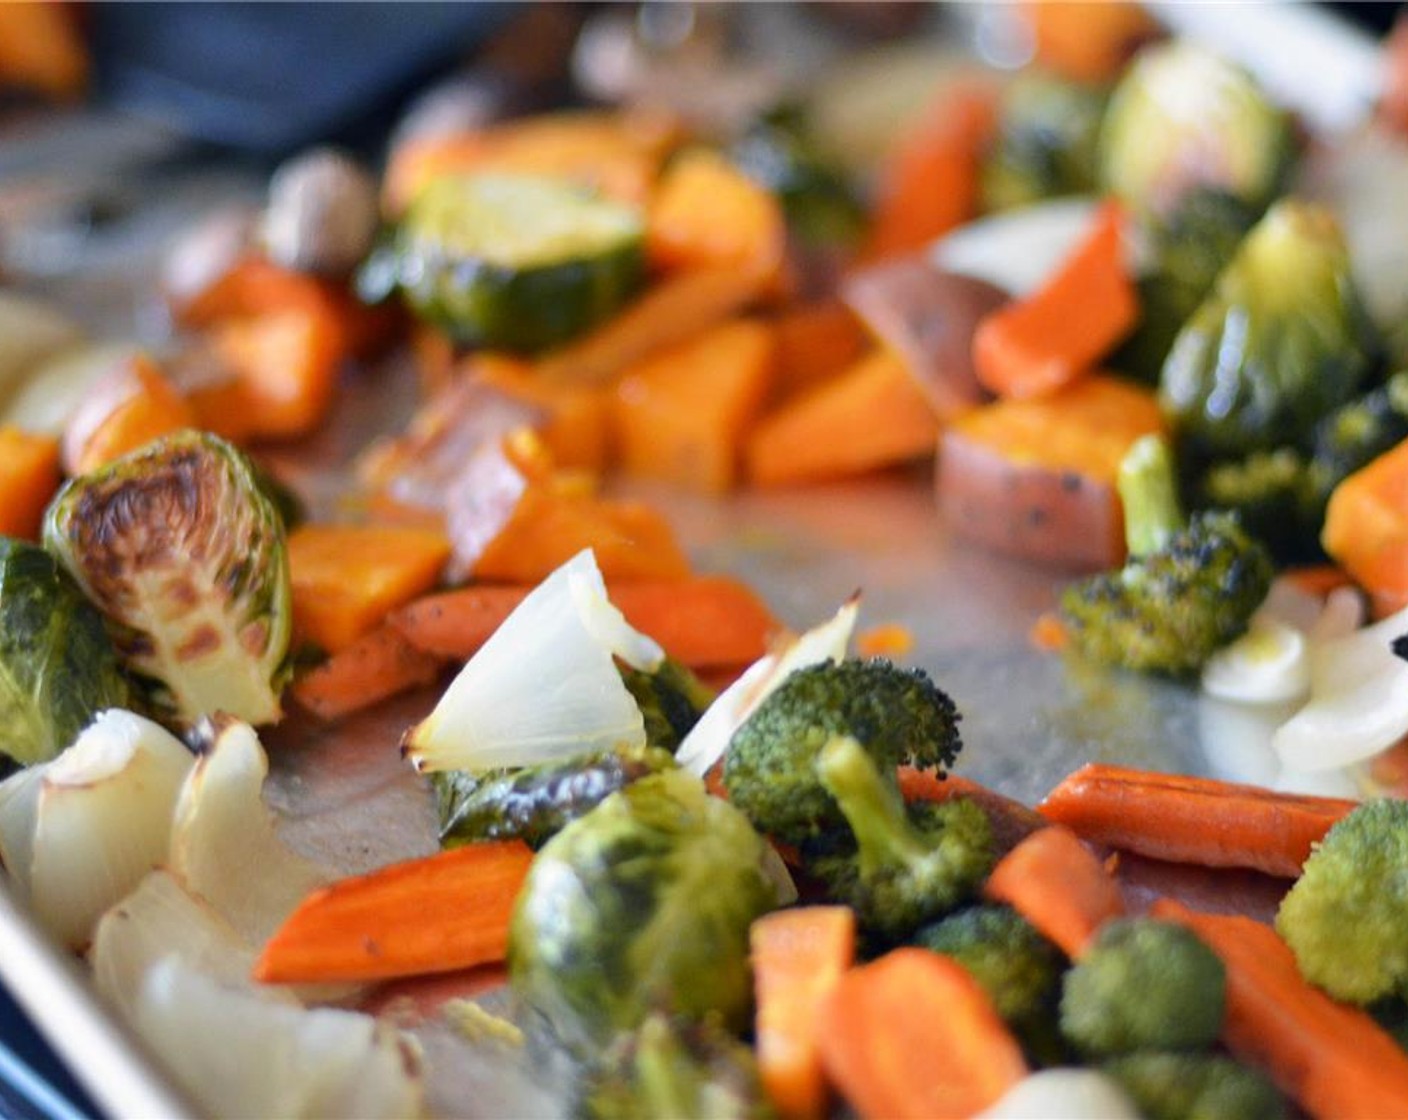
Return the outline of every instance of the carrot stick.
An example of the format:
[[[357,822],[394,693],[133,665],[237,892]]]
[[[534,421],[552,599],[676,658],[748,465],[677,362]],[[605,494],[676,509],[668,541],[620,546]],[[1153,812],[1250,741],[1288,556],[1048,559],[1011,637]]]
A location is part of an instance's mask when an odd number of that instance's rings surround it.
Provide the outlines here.
[[[723,576],[694,576],[679,580],[610,583],[608,595],[632,625],[655,639],[673,657],[692,668],[734,666],[754,661],[767,651],[769,638],[780,628],[776,619],[752,590],[739,581]],[[522,585],[477,585],[424,597],[392,613],[388,619],[414,647],[445,658],[468,660],[532,589]]]
[[[974,335],[974,368],[981,384],[1000,396],[1016,398],[1043,396],[1067,385],[1086,372],[1134,326],[1139,314],[1137,293],[1123,259],[1120,210],[1111,204],[1101,210],[1088,237],[1036,293],[995,310],[980,321]]]
[[[1211,867],[1243,867],[1286,878],[1296,878],[1313,847],[1333,824],[1358,804],[1350,800],[1283,793],[1205,778],[1152,773],[1094,762],[1080,768],[1055,787],[1037,809],[1049,820],[1067,827],[1086,840],[1172,862],[1188,863]]]
[[[750,929],[750,947],[756,994],[756,1048],[760,1073],[766,1092],[783,1116],[791,1118],[820,1118],[826,1113],[827,1089],[823,1075],[818,1038],[818,1011],[853,962],[856,940],[854,911],[845,906],[816,906],[776,911],[755,921]]]
[[[1010,905],[1073,959],[1080,956],[1104,922],[1125,912],[1119,886],[1092,853],[1069,831],[1060,827],[1046,827],[1030,835],[998,862],[983,889],[986,898]]]
[[[1168,899],[1157,901],[1151,911],[1156,917],[1181,923],[1193,931],[1222,959],[1227,971],[1227,1016],[1223,1031],[1225,1043],[1239,1058],[1265,1069],[1281,1089],[1297,1100],[1311,1116],[1349,1120],[1379,1120],[1384,1117],[1408,1115],[1408,1055],[1363,1011],[1336,1002],[1301,978],[1292,952],[1273,929],[1246,917],[1200,914]]]
[[[920,948],[902,948],[843,976],[822,1008],[818,1033],[825,1070],[862,1119],[910,1120],[970,1116],[992,1104],[1028,1072],[1020,1049],[980,985],[957,962]]]
[[[442,664],[441,658],[409,644],[398,629],[383,623],[301,677],[293,684],[292,695],[300,705],[323,720],[334,720],[404,691],[434,682]]]
[[[1353,581],[1347,572],[1332,563],[1286,569],[1281,576],[1299,590],[1309,594],[1323,598],[1340,587],[1352,586]]]
[[[390,866],[322,888],[306,898],[267,943],[253,971],[254,979],[270,983],[363,981],[457,970],[505,959],[511,911],[534,854],[524,843],[515,840],[477,843]]]

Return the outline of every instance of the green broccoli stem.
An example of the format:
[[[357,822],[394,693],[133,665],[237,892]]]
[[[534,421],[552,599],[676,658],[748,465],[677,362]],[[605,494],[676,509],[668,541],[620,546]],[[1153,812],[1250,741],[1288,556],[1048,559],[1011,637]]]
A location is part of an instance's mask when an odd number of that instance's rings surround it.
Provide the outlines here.
[[[1120,463],[1117,485],[1123,508],[1127,549],[1132,556],[1145,556],[1164,548],[1172,537],[1187,525],[1179,500],[1176,472],[1169,444],[1158,435],[1147,435],[1135,441]]]
[[[927,856],[931,847],[908,823],[902,798],[894,786],[887,783],[867,751],[851,736],[837,736],[828,741],[819,753],[816,764],[819,780],[837,802],[856,839],[862,876],[867,876],[882,868],[913,864]]]

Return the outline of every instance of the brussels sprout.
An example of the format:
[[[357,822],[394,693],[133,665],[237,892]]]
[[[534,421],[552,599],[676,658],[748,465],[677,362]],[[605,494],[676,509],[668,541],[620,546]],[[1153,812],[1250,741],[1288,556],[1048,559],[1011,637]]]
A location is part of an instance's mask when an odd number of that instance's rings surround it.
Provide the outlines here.
[[[1141,214],[1168,216],[1191,190],[1208,187],[1229,194],[1260,212],[1279,192],[1295,152],[1290,117],[1271,103],[1249,73],[1201,48],[1184,42],[1173,42],[1146,50],[1128,70],[1113,93],[1099,138],[1099,167],[1103,185]]]
[[[141,683],[154,710],[178,726],[192,725],[202,716],[219,711],[257,725],[280,717],[279,693],[286,677],[291,615],[288,565],[281,517],[260,486],[249,460],[231,445],[207,433],[181,432],[157,441],[97,471],[70,481],[52,503],[45,524],[45,544],[105,615],[125,669]]]
[[[982,174],[983,203],[987,210],[1010,209],[1065,195],[1088,193],[1096,184],[1096,147],[1107,99],[1107,90],[1033,71],[1014,79],[1002,97],[997,142],[985,162]]]
[[[1304,445],[1322,416],[1354,397],[1375,367],[1377,347],[1373,332],[1351,278],[1348,254],[1339,228],[1327,210],[1289,199],[1274,206],[1246,237],[1212,291],[1177,336],[1159,379],[1161,401],[1194,452],[1213,457],[1236,457],[1259,449]]]
[[[68,747],[97,711],[125,706],[129,692],[101,617],[44,550],[24,542],[0,537],[0,751],[25,766],[49,760]]]
[[[609,1042],[616,1033],[637,1029],[652,1011],[697,1018],[714,1012],[730,1027],[744,1026],[752,997],[747,941],[750,922],[779,903],[779,889],[767,870],[770,848],[738,810],[707,793],[700,780],[682,771],[669,771],[636,781],[560,831],[538,854],[519,896],[510,931],[508,955],[512,988],[528,1005],[540,1012],[565,1044],[576,1051]]]

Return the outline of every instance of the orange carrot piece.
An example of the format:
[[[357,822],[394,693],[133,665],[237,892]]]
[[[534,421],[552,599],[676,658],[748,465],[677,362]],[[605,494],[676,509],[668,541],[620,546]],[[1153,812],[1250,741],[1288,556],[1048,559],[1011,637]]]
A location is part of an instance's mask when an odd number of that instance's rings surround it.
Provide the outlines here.
[[[1029,0],[1021,6],[1035,38],[1036,57],[1042,65],[1071,80],[1099,84],[1113,82],[1139,48],[1161,34],[1159,26],[1140,5],[1129,0],[1105,0],[1053,3]]]
[[[74,101],[81,97],[88,83],[89,57],[75,21],[76,10],[71,4],[7,2],[0,5],[0,86],[15,86],[32,90],[55,100]]]
[[[1002,397],[1027,398],[1048,395],[1084,374],[1136,324],[1139,313],[1138,295],[1123,258],[1121,239],[1122,218],[1119,208],[1110,203],[1101,209],[1088,236],[1038,291],[987,314],[979,323],[973,338],[975,370],[981,385]]]
[[[536,359],[535,374],[544,381],[581,385],[600,385],[611,381],[630,365],[662,349],[684,341],[735,314],[759,298],[767,290],[767,279],[745,269],[729,268],[694,269],[666,277],[643,292],[633,303],[586,335]]]
[[[307,435],[323,421],[332,403],[339,369],[348,352],[345,332],[336,319],[322,313],[297,308],[261,316],[222,321],[213,329],[212,340],[218,354],[236,371],[249,409],[248,426],[251,436],[279,439]]]
[[[507,948],[508,930],[514,904],[534,854],[521,840],[477,843],[390,866],[322,888],[306,898],[267,943],[253,970],[254,979],[270,983],[365,981],[452,971],[504,960]]]
[[[631,625],[657,640],[669,655],[694,669],[731,667],[752,662],[763,655],[780,624],[749,586],[727,576],[702,575],[667,581],[611,582],[609,596]],[[481,584],[424,597],[390,614],[389,619],[414,646],[441,657],[467,661],[529,593],[530,586]]]
[[[887,623],[868,628],[856,636],[856,647],[859,655],[866,658],[881,657],[901,657],[913,651],[915,641],[913,631],[907,626],[897,623]]]
[[[548,381],[536,375],[531,364],[505,355],[478,353],[466,365],[469,375],[502,392],[509,398],[541,411],[542,417],[533,427],[557,466],[565,470],[583,470],[598,474],[606,471],[612,460],[611,401],[608,390],[599,386],[563,384]]]
[[[652,200],[648,214],[646,241],[648,257],[654,266],[664,271],[700,268],[731,268],[773,280],[783,265],[786,245],[786,223],[778,200],[718,154],[706,149],[695,149],[678,156],[666,170]]]
[[[37,540],[46,508],[61,483],[59,442],[53,437],[28,433],[14,426],[0,426],[0,536]]]
[[[1311,595],[1324,598],[1339,588],[1353,585],[1353,579],[1341,568],[1332,564],[1321,564],[1287,569],[1281,573],[1281,577],[1289,582],[1299,590]]]
[[[987,90],[946,91],[941,102],[931,107],[919,124],[903,136],[880,170],[877,205],[862,259],[870,261],[923,248],[933,240],[976,216],[978,209],[981,160],[997,122],[994,99]]]
[[[1161,774],[1093,762],[1065,777],[1037,807],[1046,819],[1066,827],[1088,841],[1168,861],[1212,867],[1243,867],[1286,878],[1297,878],[1312,850],[1333,824],[1357,806],[1357,801],[1284,793],[1207,778]]]
[[[748,438],[745,452],[750,480],[761,486],[791,485],[845,477],[934,455],[940,428],[928,403],[901,361],[890,352],[881,348],[836,377],[788,401],[759,421]]]
[[[774,319],[778,353],[775,393],[782,400],[828,380],[852,365],[863,356],[868,346],[868,338],[860,320],[847,304],[835,298],[793,308]]]
[[[661,480],[698,492],[721,495],[733,487],[740,472],[742,441],[771,387],[775,362],[775,340],[771,327],[758,321],[734,320],[712,328],[690,340],[629,367],[617,383],[612,401],[612,417],[621,466],[629,474]]]
[[[1341,481],[1330,496],[1320,540],[1326,552],[1380,604],[1408,603],[1408,441],[1405,441]]]
[[[1301,977],[1291,950],[1272,928],[1245,917],[1197,913],[1165,898],[1152,906],[1153,916],[1186,925],[1221,958],[1227,971],[1227,1014],[1222,1037],[1235,1056],[1264,1069],[1283,1091],[1295,1099],[1311,1116],[1337,1120],[1381,1120],[1385,1117],[1408,1115],[1408,1057],[1366,1012],[1337,1002]]]
[[[1000,860],[984,886],[984,895],[991,900],[1009,904],[1072,959],[1080,957],[1103,923],[1125,912],[1119,887],[1101,863],[1072,832],[1056,825],[1035,831]]]
[[[977,981],[955,961],[921,948],[901,948],[844,975],[823,1005],[818,1031],[824,1069],[863,1120],[932,1120],[936,1117],[967,1117],[988,1107],[1028,1073],[1021,1049]]]
[[[65,470],[71,475],[86,474],[160,437],[195,425],[197,417],[191,406],[148,357],[139,353],[106,373],[74,412],[63,434],[62,457]]]
[[[757,1060],[763,1085],[777,1110],[790,1120],[817,1120],[826,1114],[828,1092],[821,1064],[818,1034],[820,1010],[842,976],[853,965],[856,937],[854,910],[843,906],[813,906],[776,911],[755,921],[750,928],[750,945],[757,1006],[755,1032]]]
[[[1068,646],[1070,638],[1069,632],[1058,614],[1054,612],[1043,612],[1037,619],[1029,632],[1029,639],[1034,648],[1042,652],[1059,652]]]
[[[956,798],[967,799],[983,809],[992,825],[996,851],[1007,852],[1036,831],[1048,827],[1047,822],[1030,807],[963,776],[950,773],[941,778],[932,771],[922,771],[903,765],[899,770],[899,787],[906,802],[922,801],[940,803]]]
[[[443,663],[440,658],[415,647],[405,640],[400,631],[388,625],[382,625],[364,635],[352,644],[296,679],[291,690],[294,698],[302,707],[321,719],[331,721],[413,688],[434,683]]]
[[[307,523],[288,534],[288,550],[295,634],[332,654],[346,648],[384,619],[389,611],[428,591],[437,581],[451,550],[444,533],[407,527],[368,525],[336,525]]]

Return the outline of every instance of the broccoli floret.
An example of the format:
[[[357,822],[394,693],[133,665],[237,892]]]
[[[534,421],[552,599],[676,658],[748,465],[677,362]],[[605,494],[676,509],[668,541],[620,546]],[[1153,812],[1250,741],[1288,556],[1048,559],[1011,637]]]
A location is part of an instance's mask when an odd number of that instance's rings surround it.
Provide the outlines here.
[[[1127,1092],[1147,1120],[1279,1120],[1289,1114],[1285,1099],[1265,1076],[1231,1058],[1214,1054],[1192,1054],[1154,1051],[1124,1056],[1103,1064],[1101,1068]]]
[[[1107,1057],[1153,1049],[1190,1050],[1211,1046],[1217,1039],[1225,1016],[1226,971],[1220,959],[1194,933],[1179,925],[1146,918],[1127,918],[1107,922],[1085,955],[1064,976],[1059,1017],[1063,1034],[1081,1052],[1093,1057]]]
[[[1059,606],[1075,650],[1093,662],[1173,675],[1193,673],[1218,649],[1240,635],[1269,590],[1274,571],[1268,551],[1243,530],[1235,514],[1216,511],[1199,513],[1186,523],[1180,512],[1171,454],[1165,441],[1152,436],[1137,441],[1120,466],[1119,481],[1130,558],[1123,568],[1071,585],[1063,594]]]
[[[436,796],[442,846],[452,847],[481,840],[520,838],[536,849],[573,820],[585,814],[612,793],[641,778],[675,767],[672,754],[653,747],[601,751],[518,769],[479,774],[456,770],[431,773],[430,778]]]
[[[886,782],[872,757],[856,740],[842,736],[829,741],[820,752],[816,765],[821,782],[837,801],[854,836],[856,851],[827,853],[815,857],[806,865],[834,898],[853,907],[862,930],[887,942],[907,936],[924,923],[947,913],[971,897],[991,869],[996,857],[989,820],[981,808],[961,798],[941,804],[920,804],[908,809],[896,790]]]
[[[723,780],[730,799],[760,830],[792,843],[805,843],[846,825],[845,819],[817,776],[815,762],[827,740],[844,734],[858,740],[876,761],[888,786],[895,787],[894,769],[903,762],[925,769],[949,766],[961,749],[956,706],[922,671],[902,669],[885,660],[826,662],[791,673],[733,736],[724,760]]]
[[[685,666],[668,657],[653,671],[637,670],[625,665],[620,669],[623,681],[643,713],[647,744],[673,753],[716,695]]]
[[[635,1033],[623,1037],[585,1077],[576,1114],[586,1120],[658,1120],[663,1117],[697,1117],[701,1120],[765,1120],[776,1115],[763,1088],[752,1051],[711,1020],[687,1021],[653,1013]]]
[[[1408,996],[1408,943],[1403,932],[1408,923],[1408,879],[1402,871],[1408,864],[1408,802],[1386,799],[1365,803],[1335,824],[1305,863],[1302,875],[1283,899],[1275,926],[1295,954],[1302,975],[1337,998],[1364,1006],[1392,995]]]

